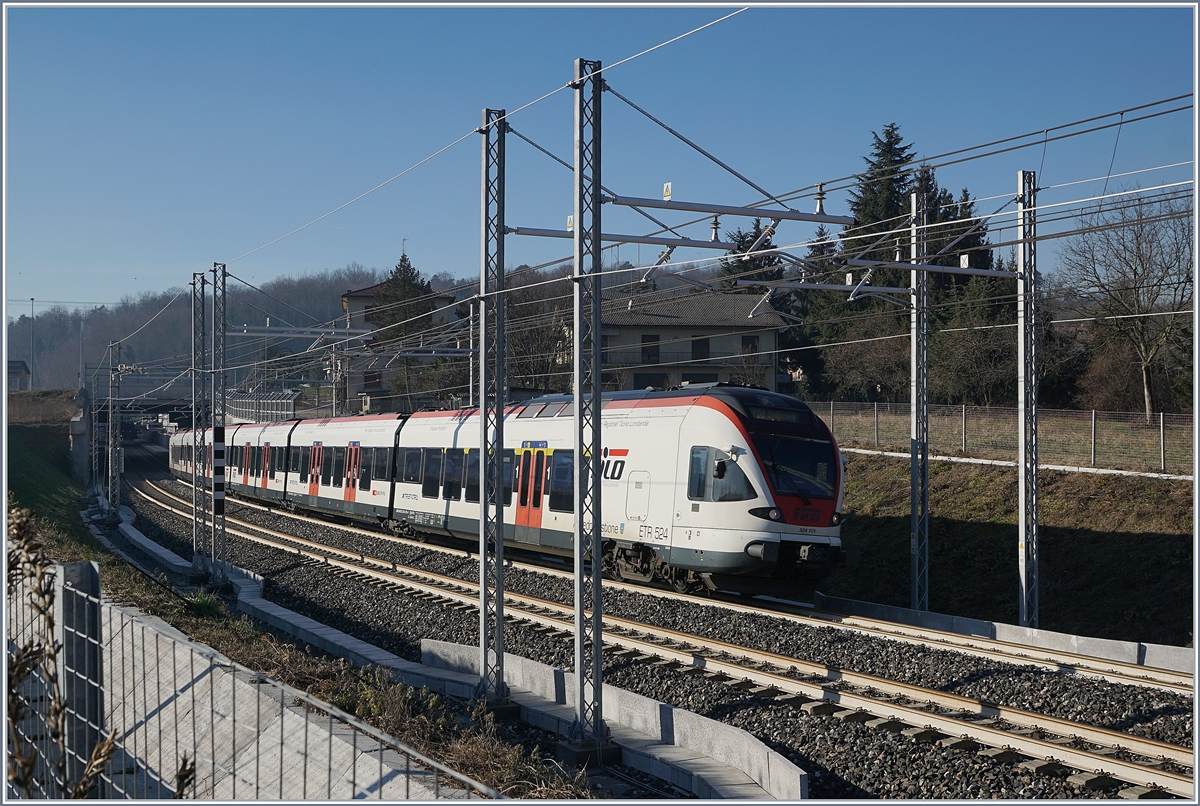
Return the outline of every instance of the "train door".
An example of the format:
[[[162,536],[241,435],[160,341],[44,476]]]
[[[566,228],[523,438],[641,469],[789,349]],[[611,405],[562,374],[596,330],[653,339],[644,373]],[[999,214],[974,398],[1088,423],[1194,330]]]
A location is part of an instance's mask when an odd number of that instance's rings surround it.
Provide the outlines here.
[[[360,442],[351,442],[347,450],[343,491],[343,500],[347,502],[354,502],[356,498],[357,482],[360,468],[361,456]]]
[[[271,462],[271,448],[270,443],[265,443],[262,448],[262,452],[260,472],[261,476],[260,481],[260,487],[264,489],[268,488],[268,478],[270,474]]]
[[[314,442],[311,448],[311,460],[309,464],[309,477],[308,494],[313,497],[317,497],[319,494],[320,476],[322,464],[323,447],[321,442]]]
[[[251,446],[247,443],[243,448],[243,457],[241,462],[242,482],[243,486],[249,486],[249,479],[251,464]]]
[[[650,473],[641,470],[631,472],[627,484],[626,516],[629,521],[647,521],[650,495]]]
[[[517,451],[518,467],[518,482],[514,537],[517,542],[540,544],[540,533],[544,487],[544,480],[546,473],[546,449],[524,447]]]

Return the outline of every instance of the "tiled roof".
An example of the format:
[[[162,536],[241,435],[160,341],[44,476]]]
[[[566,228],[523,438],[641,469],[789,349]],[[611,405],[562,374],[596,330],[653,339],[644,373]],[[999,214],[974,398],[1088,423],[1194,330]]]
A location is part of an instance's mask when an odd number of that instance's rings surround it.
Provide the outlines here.
[[[762,298],[759,294],[705,292],[701,293],[681,293],[663,297],[655,294],[606,299],[602,316],[603,326],[669,327],[712,327],[756,329],[787,326],[788,322],[776,313],[768,301],[763,303],[754,317],[748,318],[751,312]]]

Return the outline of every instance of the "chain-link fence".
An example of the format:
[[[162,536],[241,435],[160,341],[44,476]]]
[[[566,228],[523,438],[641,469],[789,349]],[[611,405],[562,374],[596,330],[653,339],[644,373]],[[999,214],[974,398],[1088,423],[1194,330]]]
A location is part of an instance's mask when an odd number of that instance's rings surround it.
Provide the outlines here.
[[[1189,414],[1156,414],[1038,409],[1039,464],[1181,474],[1193,473],[1193,417]],[[930,452],[976,458],[1015,461],[1017,453],[1018,424],[1016,408],[933,405],[929,406],[929,442]],[[809,402],[810,407],[832,428],[840,445],[895,451],[910,450],[910,411],[908,403]]]
[[[8,590],[7,642],[9,669],[9,797],[56,798],[90,776],[93,794],[105,798],[171,798],[179,789],[187,797],[215,799],[415,799],[499,797],[498,793],[428,758],[356,718],[291,687],[272,681],[203,647],[189,643],[80,588],[99,589],[93,563],[73,563],[48,572],[57,576],[48,585],[32,574]],[[13,776],[13,756],[26,760],[25,773]],[[86,582],[79,588],[71,584],[72,573]],[[107,751],[93,752],[111,736]]]

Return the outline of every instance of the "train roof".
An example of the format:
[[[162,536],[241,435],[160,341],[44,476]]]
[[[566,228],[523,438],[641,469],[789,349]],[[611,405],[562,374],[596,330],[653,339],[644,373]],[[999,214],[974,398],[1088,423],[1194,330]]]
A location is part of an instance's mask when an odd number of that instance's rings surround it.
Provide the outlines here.
[[[605,408],[633,408],[680,405],[688,406],[705,397],[719,400],[741,416],[756,419],[796,421],[797,415],[782,415],[785,411],[806,412],[799,420],[816,425],[817,420],[809,406],[797,398],[770,391],[761,387],[746,386],[720,382],[687,385],[664,390],[652,389],[606,392],[601,397]],[[569,403],[574,399],[572,394],[553,394],[516,402],[509,402],[504,411],[509,415],[536,406]],[[441,418],[466,418],[478,415],[478,407],[461,409],[419,411],[412,415],[412,419]],[[567,416],[570,412],[565,408],[558,416]],[[776,411],[781,415],[768,415],[768,411]]]

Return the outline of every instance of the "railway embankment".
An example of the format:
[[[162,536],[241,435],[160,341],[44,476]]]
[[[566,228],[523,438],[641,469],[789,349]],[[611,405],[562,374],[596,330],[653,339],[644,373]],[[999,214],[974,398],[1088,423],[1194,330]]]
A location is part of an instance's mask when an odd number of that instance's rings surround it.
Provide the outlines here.
[[[1190,481],[1043,471],[1039,475],[1039,626],[1046,630],[1112,640],[1183,646],[1192,646],[1193,540],[1194,505]],[[930,462],[929,608],[936,613],[1006,624],[1018,623],[1017,474],[1014,468]],[[845,496],[844,546],[859,549],[861,565],[841,569],[820,588],[827,595],[897,607],[910,606],[909,511],[909,466],[907,460],[877,456],[850,455]]]

